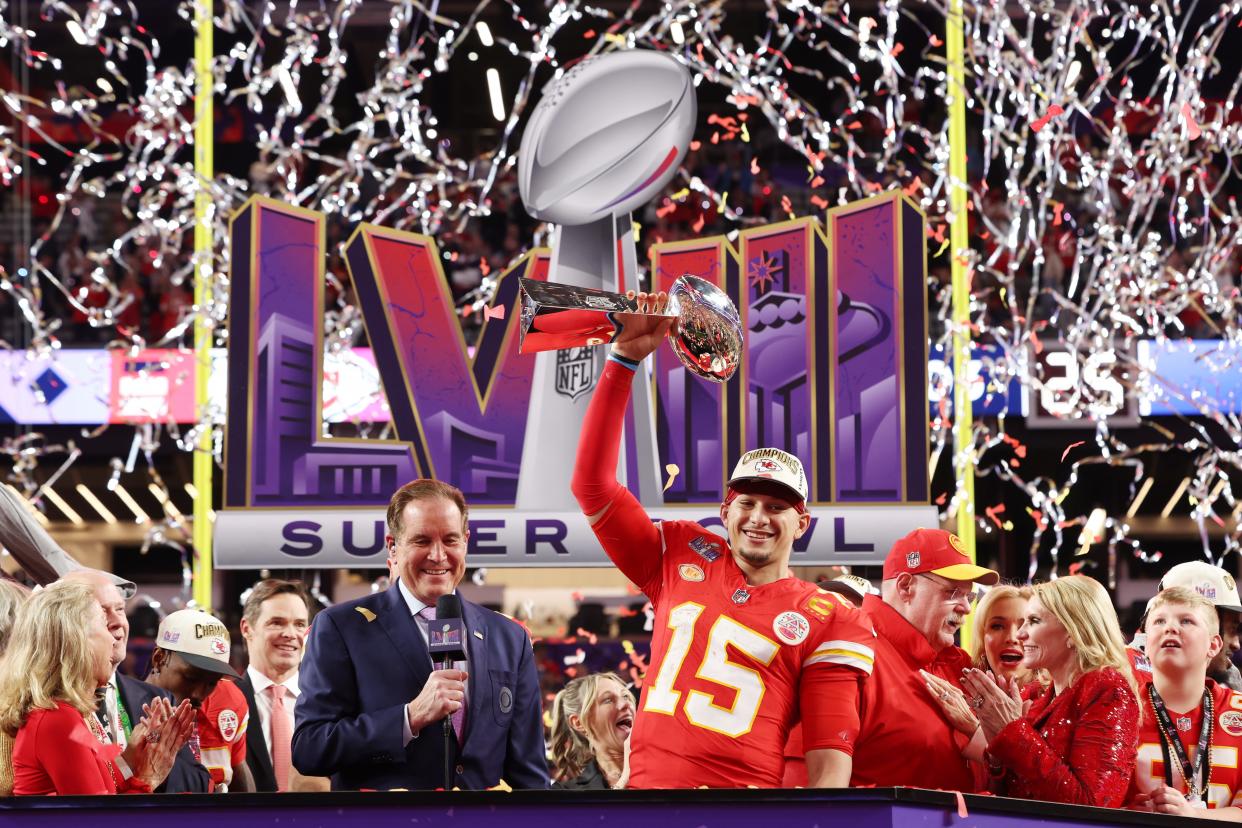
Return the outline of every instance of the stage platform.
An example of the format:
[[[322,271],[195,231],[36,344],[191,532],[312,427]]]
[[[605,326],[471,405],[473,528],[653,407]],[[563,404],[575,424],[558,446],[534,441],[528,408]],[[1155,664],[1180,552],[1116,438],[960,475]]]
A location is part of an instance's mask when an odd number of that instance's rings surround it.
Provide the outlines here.
[[[963,796],[967,817],[960,816],[958,798],[952,793],[905,788],[827,790],[726,790],[579,792],[570,791],[265,794],[18,798],[0,800],[0,828],[321,828],[461,828],[486,825],[490,828],[776,828],[908,828],[1013,828],[1017,826],[1105,826],[1109,825],[1186,826],[1188,820],[1167,816],[974,795]]]

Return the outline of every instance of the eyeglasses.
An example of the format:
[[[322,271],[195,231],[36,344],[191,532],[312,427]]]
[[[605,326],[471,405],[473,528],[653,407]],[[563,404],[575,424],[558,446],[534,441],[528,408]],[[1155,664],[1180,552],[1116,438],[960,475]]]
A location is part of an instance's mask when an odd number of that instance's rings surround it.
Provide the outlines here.
[[[974,607],[979,597],[978,593],[973,585],[969,588],[951,587],[938,577],[925,573],[917,573],[916,577],[923,577],[941,586],[943,599],[947,604],[956,604],[965,601],[969,606]]]

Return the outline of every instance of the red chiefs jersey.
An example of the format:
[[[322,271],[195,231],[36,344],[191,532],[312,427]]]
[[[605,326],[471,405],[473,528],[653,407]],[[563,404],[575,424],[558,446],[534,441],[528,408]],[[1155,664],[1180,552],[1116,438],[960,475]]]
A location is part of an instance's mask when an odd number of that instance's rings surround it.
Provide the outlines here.
[[[243,693],[237,685],[226,678],[222,678],[210,695],[206,697],[196,713],[196,722],[201,763],[209,770],[214,785],[231,783],[234,767],[245,762],[246,754],[246,735],[249,714],[248,705]]]
[[[1212,691],[1214,724],[1211,739],[1211,774],[1207,797],[1208,807],[1213,809],[1242,804],[1242,793],[1239,789],[1242,778],[1239,771],[1239,752],[1242,747],[1242,694],[1208,680],[1207,685]],[[1131,801],[1139,792],[1149,790],[1165,781],[1164,756],[1156,717],[1146,685],[1140,691],[1143,716],[1140,726],[1137,762],[1127,801]],[[1193,763],[1193,752],[1199,738],[1203,709],[1201,704],[1191,712],[1168,711],[1169,716],[1178,728],[1181,739]],[[1184,794],[1190,790],[1173,758],[1173,786]]]
[[[650,599],[655,610],[651,663],[644,681],[644,692],[631,740],[631,788],[778,787],[782,779],[783,746],[798,715],[800,696],[813,691],[815,678],[832,669],[847,669],[865,677],[873,669],[875,633],[862,614],[838,596],[795,578],[787,578],[759,586],[748,585],[725,540],[695,522],[662,522],[648,544],[621,530],[618,521],[650,528],[649,520],[635,501],[621,498],[595,528],[614,562]]]

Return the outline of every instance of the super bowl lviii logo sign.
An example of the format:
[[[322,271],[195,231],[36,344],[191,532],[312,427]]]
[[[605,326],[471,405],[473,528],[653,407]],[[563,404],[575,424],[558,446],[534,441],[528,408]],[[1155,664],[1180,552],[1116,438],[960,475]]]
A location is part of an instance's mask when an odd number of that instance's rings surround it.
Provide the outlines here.
[[[425,236],[362,223],[345,244],[346,258],[397,439],[348,439],[325,436],[323,406],[325,216],[317,212],[254,197],[233,216],[224,508],[215,521],[215,561],[220,567],[384,567],[385,504],[396,487],[416,477],[436,477],[461,487],[471,505],[469,559],[477,565],[580,565],[609,563],[568,491],[578,434],[606,349],[588,346],[609,341],[625,290],[639,285],[631,212],[661,193],[686,153],[696,116],[692,78],[677,60],[656,52],[623,51],[580,62],[545,90],[523,136],[518,181],[528,213],[556,226],[552,250],[533,250],[499,277],[493,304],[476,342],[466,343],[436,242]],[[728,325],[693,317],[712,305],[682,305],[677,349],[659,349],[634,384],[618,475],[656,519],[689,519],[716,526],[727,474],[744,451],[769,445],[797,455],[807,468],[812,525],[794,547],[794,564],[877,562],[896,538],[937,520],[929,501],[925,231],[922,213],[898,191],[830,210],[823,223],[810,217],[743,231],[734,246],[723,236],[654,245],[650,250],[650,286],[727,305]],[[535,292],[578,321],[586,313],[589,334],[575,346],[532,353],[530,321],[541,312]]]
[[[222,568],[384,566],[384,509],[395,488],[414,477],[433,476],[459,485],[471,503],[471,559],[479,565],[584,565],[608,563],[584,519],[576,511],[517,506],[520,474],[540,475],[546,489],[570,476],[550,450],[523,461],[528,425],[539,409],[534,382],[535,357],[518,353],[520,314],[516,312],[519,278],[546,279],[551,251],[533,250],[500,276],[494,304],[508,308],[503,318],[488,317],[473,348],[467,347],[437,244],[427,236],[362,224],[346,244],[347,260],[397,435],[395,440],[325,438],[322,414],[325,217],[320,213],[254,197],[233,217],[229,387],[223,510],[216,517],[215,560]],[[894,540],[917,526],[935,525],[936,509],[929,504],[924,220],[918,210],[898,191],[828,211],[825,222],[809,217],[743,231],[735,246],[720,236],[653,246],[650,267],[658,288],[687,273],[723,287],[740,311],[745,337],[740,370],[724,385],[693,377],[667,347],[650,359],[651,412],[630,411],[623,476],[636,492],[644,475],[667,483],[667,465],[679,469],[667,491],[642,494],[652,518],[691,519],[715,525],[726,476],[745,449],[777,445],[801,457],[807,469],[813,527],[795,546],[794,564],[879,561]],[[549,354],[554,368],[551,385],[538,390],[584,411],[597,375],[590,348]],[[645,421],[654,423],[654,452],[632,449]]]

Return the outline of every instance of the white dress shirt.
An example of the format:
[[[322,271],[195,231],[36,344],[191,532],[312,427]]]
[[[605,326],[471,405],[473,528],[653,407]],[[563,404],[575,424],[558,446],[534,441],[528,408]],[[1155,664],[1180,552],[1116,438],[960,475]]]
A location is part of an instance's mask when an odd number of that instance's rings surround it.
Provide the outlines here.
[[[419,614],[425,608],[432,605],[424,603],[405,587],[404,582],[398,578],[398,589],[416,623],[425,644],[429,645],[428,621]],[[419,735],[412,732],[409,721],[407,702],[407,714],[403,720],[403,745]],[[467,660],[455,661],[453,665],[454,669],[467,671]],[[469,697],[469,684],[471,680],[468,676],[467,683],[467,700]],[[432,661],[433,670],[436,666]]]
[[[268,688],[276,683],[260,672],[252,665],[246,669],[254,691],[255,704],[270,759],[272,748],[272,730],[271,725],[272,703]],[[298,674],[296,670],[291,677],[282,683],[286,691],[285,713],[289,722],[289,732],[293,733],[294,723],[294,705],[300,693],[298,685]]]

